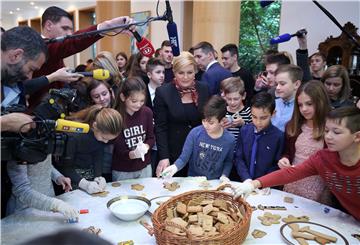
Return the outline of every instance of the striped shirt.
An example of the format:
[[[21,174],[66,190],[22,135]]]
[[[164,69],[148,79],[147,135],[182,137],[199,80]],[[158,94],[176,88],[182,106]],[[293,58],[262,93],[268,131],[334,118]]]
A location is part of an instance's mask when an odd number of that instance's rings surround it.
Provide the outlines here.
[[[234,113],[227,111],[226,113],[226,117],[231,117],[229,116],[235,117],[237,116],[233,114],[237,114],[240,115],[243,120],[244,120],[245,124],[251,123],[252,121],[251,112],[251,108],[249,107],[244,107],[243,109],[239,111]],[[241,126],[237,126],[239,127],[231,127],[226,129],[235,137],[236,140],[236,142],[240,131]]]

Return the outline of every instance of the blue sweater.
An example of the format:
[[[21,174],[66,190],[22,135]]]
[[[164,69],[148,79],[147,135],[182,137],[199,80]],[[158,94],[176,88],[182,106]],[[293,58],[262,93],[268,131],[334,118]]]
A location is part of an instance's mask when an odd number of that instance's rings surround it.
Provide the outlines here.
[[[257,152],[256,155],[256,159],[255,174],[254,179],[262,176],[274,171],[278,169],[278,161],[281,157],[283,151],[284,139],[284,133],[271,124],[260,132],[261,136],[258,140]],[[249,171],[251,158],[252,146],[254,142],[255,134],[255,127],[253,123],[245,125],[241,128],[240,133],[238,137],[235,156],[235,165],[239,176],[242,181],[251,178]]]
[[[233,155],[235,144],[235,138],[226,130],[224,130],[223,135],[216,139],[211,138],[207,133],[204,127],[201,125],[192,129],[187,137],[180,156],[175,162],[175,164],[180,171],[188,162],[189,164],[188,176],[205,176],[209,179],[217,179],[224,175],[229,176],[232,167]]]

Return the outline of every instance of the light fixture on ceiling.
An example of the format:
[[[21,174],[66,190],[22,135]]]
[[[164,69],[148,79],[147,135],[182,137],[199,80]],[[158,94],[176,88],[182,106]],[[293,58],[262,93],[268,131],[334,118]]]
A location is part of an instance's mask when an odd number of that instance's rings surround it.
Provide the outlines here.
[[[20,11],[20,8],[16,8],[17,11]]]
[[[13,11],[8,11],[10,12],[8,13],[12,15],[13,13]]]
[[[35,3],[34,2],[30,2],[30,5],[34,5]]]
[[[36,9],[40,8],[38,6],[34,6],[35,10]]]

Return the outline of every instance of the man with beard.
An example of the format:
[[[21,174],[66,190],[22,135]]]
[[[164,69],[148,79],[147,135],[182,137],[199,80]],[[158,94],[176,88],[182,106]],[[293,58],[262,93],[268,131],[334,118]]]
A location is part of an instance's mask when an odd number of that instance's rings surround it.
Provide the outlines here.
[[[22,82],[32,78],[33,72],[39,69],[45,63],[47,56],[47,47],[40,35],[36,31],[29,27],[15,27],[3,33],[1,39],[1,108],[3,110],[12,105],[19,104],[25,105],[25,100],[24,87]],[[10,113],[0,117],[1,127],[1,131],[19,132],[21,130],[23,132],[30,130],[30,123],[23,127],[24,124],[32,122],[31,116],[21,113]]]

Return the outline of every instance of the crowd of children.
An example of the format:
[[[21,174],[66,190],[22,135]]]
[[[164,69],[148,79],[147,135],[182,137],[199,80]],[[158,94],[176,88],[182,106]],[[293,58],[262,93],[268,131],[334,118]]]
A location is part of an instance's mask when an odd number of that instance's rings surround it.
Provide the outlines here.
[[[77,212],[67,204],[55,198],[51,183],[51,179],[65,191],[79,188],[90,194],[105,191],[106,182],[137,178],[183,176],[205,176],[209,179],[236,180],[241,181],[236,190],[236,196],[247,194],[256,188],[284,185],[283,190],[329,205],[337,201],[353,216],[359,220],[360,186],[360,111],[350,99],[351,90],[348,73],[344,67],[335,65],[325,69],[324,58],[319,52],[310,57],[310,66],[314,80],[304,81],[304,73],[301,67],[294,65],[286,53],[268,54],[265,58],[266,71],[261,73],[256,80],[254,90],[249,92],[249,87],[237,72],[241,67],[232,64],[234,45],[225,45],[223,51],[227,67],[221,66],[216,60],[215,50],[209,42],[201,42],[192,49],[194,54],[184,51],[174,58],[168,42],[163,42],[158,58],[149,58],[139,53],[128,57],[120,51],[115,57],[109,52],[99,52],[89,69],[103,68],[110,71],[111,77],[103,82],[88,77],[73,85],[82,98],[83,106],[70,114],[67,118],[90,124],[90,133],[71,135],[71,157],[54,159],[48,158],[37,165],[25,166],[8,163],[8,173],[13,185],[13,194],[8,204],[9,214],[23,207],[33,207],[45,210],[57,210],[69,218],[77,218]],[[200,73],[204,79],[195,80]],[[252,98],[247,100],[248,91]]]

